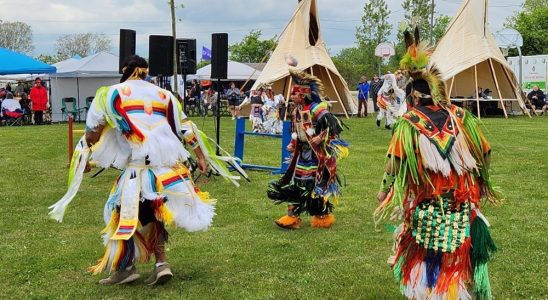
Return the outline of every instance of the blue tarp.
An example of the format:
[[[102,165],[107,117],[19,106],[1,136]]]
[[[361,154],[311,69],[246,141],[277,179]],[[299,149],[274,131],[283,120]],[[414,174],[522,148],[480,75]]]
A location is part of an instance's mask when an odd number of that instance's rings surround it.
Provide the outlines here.
[[[56,68],[37,60],[25,55],[4,48],[0,48],[0,75],[23,74],[35,74],[54,73],[56,72]]]

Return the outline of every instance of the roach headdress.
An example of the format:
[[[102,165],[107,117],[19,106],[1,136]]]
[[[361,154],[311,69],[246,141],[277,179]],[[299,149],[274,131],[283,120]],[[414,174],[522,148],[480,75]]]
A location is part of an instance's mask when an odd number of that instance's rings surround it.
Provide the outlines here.
[[[306,99],[306,103],[321,102],[325,98],[324,93],[324,87],[322,81],[318,78],[301,70],[297,69],[297,61],[294,57],[288,56],[286,58],[286,62],[289,66],[289,71],[291,75],[293,83],[292,93],[304,94]]]
[[[414,36],[408,31],[404,31],[405,46],[406,44],[407,51],[400,62],[400,67],[405,70],[413,80],[409,83],[411,86],[407,91],[421,98],[432,98],[435,105],[440,105],[444,106],[449,103],[449,99],[446,93],[446,89],[444,81],[442,80],[440,71],[434,64],[430,63],[430,57],[432,53],[432,48],[425,42],[421,42],[418,28],[415,27]],[[413,86],[415,81],[417,82],[421,79],[428,82],[429,92],[423,89],[419,90]]]

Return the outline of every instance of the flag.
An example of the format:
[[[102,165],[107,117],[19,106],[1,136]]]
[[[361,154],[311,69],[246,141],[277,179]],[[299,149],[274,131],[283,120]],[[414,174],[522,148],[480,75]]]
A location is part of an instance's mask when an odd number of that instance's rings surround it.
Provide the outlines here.
[[[212,57],[211,50],[212,49],[209,49],[204,46],[202,48],[202,60],[211,60],[211,55]]]

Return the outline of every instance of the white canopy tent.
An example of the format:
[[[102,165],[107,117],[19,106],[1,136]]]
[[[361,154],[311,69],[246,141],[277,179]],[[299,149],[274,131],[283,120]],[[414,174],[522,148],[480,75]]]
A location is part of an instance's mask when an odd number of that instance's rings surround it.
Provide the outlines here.
[[[460,8],[450,23],[444,36],[437,45],[432,57],[431,62],[436,64],[440,70],[448,88],[449,94],[453,101],[467,101],[471,96],[476,103],[476,107],[480,116],[480,99],[477,95],[477,87],[488,88],[493,91],[493,101],[498,101],[506,117],[509,109],[513,109],[513,103],[527,113],[517,82],[516,77],[498,47],[494,37],[488,27],[487,16],[488,0],[464,0]]]
[[[256,80],[262,72],[246,64],[238,62],[232,61],[228,61],[227,68],[227,80],[240,81],[244,81],[248,79]],[[186,79],[211,80],[211,64],[210,64],[197,70],[196,75],[188,75]]]
[[[51,86],[51,97],[52,121],[56,122],[63,121],[62,106],[62,98],[73,97],[77,99],[77,108],[81,110],[80,118],[85,119],[86,98],[94,96],[97,89],[102,86],[111,85],[118,83],[121,76],[118,72],[118,67],[119,61],[118,56],[105,52],[102,52],[80,59],[71,58],[53,65],[57,67],[57,74],[50,74]]]

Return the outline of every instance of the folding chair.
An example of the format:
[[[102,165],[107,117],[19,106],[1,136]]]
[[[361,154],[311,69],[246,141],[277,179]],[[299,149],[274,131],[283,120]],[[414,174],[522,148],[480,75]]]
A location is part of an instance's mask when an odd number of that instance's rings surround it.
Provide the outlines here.
[[[190,98],[188,98],[188,100],[185,106],[186,114],[193,116],[196,115],[197,112],[196,101],[194,97]]]
[[[4,109],[3,111],[2,109],[2,114],[4,117],[5,125],[8,126],[14,126],[16,125],[21,126],[23,125],[23,121],[24,115],[22,112],[15,112],[9,111]]]
[[[77,108],[76,98],[72,97],[65,97],[67,98],[62,98],[61,109],[63,120],[68,121],[69,115],[72,114],[74,120],[78,120],[79,112]]]
[[[89,96],[91,97],[86,97],[85,103],[86,103],[85,109],[87,114],[87,112],[88,112],[91,106],[93,99],[94,101],[94,96]]]

